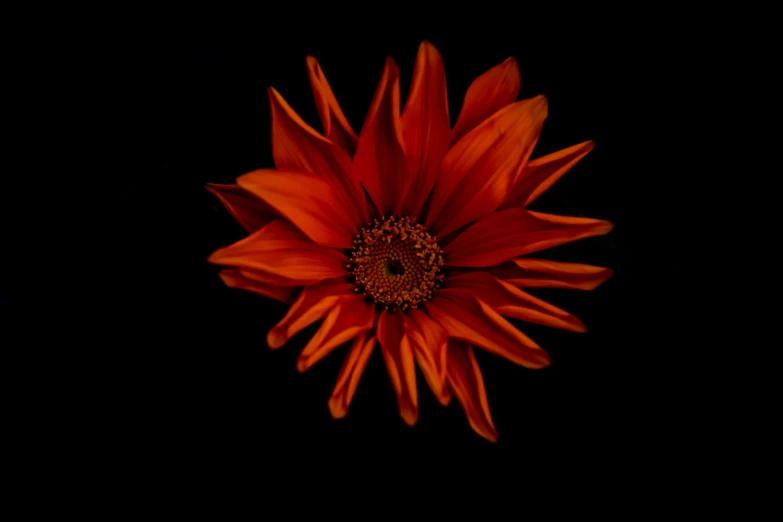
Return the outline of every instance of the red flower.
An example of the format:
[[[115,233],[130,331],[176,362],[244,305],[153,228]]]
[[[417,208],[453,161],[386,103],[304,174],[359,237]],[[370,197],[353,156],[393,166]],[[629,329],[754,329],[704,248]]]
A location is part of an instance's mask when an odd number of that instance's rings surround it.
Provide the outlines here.
[[[455,127],[450,129],[444,68],[438,51],[426,41],[419,48],[409,97],[401,115],[398,68],[389,57],[360,136],[349,125],[316,59],[308,57],[307,66],[324,134],[307,125],[272,87],[269,91],[273,122],[272,145],[276,169],[262,169],[238,177],[236,185],[208,185],[250,236],[212,254],[208,261],[229,267],[219,274],[228,286],[249,290],[292,305],[287,315],[267,335],[269,347],[277,349],[303,328],[321,319],[323,324],[298,357],[297,369],[304,371],[343,343],[352,342],[328,405],[335,419],[345,415],[369,357],[377,345],[382,352],[404,421],[412,426],[419,416],[415,367],[419,367],[432,391],[442,404],[448,404],[453,394],[462,405],[473,429],[492,442],[497,439],[473,346],[481,348],[531,369],[549,366],[550,358],[536,343],[512,326],[503,316],[580,332],[586,329],[576,317],[525,292],[519,287],[595,288],[613,274],[610,269],[531,258],[527,255],[564,243],[609,232],[613,224],[601,220],[544,214],[524,209],[594,147],[590,141],[529,161],[548,111],[545,97],[516,101],[521,79],[513,57],[480,76],[470,87]]]

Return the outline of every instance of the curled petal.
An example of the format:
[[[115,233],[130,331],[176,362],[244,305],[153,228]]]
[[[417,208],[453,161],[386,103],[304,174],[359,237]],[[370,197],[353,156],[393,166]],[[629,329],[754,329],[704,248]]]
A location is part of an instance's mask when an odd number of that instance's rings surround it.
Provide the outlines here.
[[[489,306],[465,291],[442,289],[434,300],[426,305],[429,315],[443,326],[451,338],[463,340],[507,359],[517,364],[530,368],[542,368],[550,365],[550,358],[538,345],[518,330]]]
[[[241,289],[249,291],[289,304],[293,301],[297,293],[298,288],[287,286],[283,286],[261,282],[248,276],[248,271],[244,271],[236,269],[224,269],[219,274],[220,278],[228,287]]]
[[[207,184],[206,187],[211,193],[217,197],[228,211],[247,232],[252,233],[260,229],[269,222],[278,217],[277,213],[269,205],[248,193],[235,184]]]
[[[548,287],[553,288],[565,288],[583,290],[593,290],[607,280],[613,275],[613,269],[581,264],[560,262],[531,258],[518,258],[493,267],[488,267],[486,271],[513,285],[524,288]]]
[[[368,219],[365,198],[358,181],[351,177],[352,164],[349,155],[338,146],[318,133],[301,119],[285,101],[275,89],[269,87],[269,94],[272,116],[272,144],[274,161],[278,169],[308,172],[330,185],[335,198],[356,225],[366,223]]]
[[[519,101],[501,110],[485,121],[461,140],[449,151],[441,164],[428,212],[427,225],[439,235],[445,236],[463,226],[488,215],[498,208],[507,197],[514,184],[519,170],[527,161],[538,139],[543,122],[547,115],[547,102],[545,97],[539,96],[532,99]]]
[[[466,343],[455,340],[450,340],[448,350],[448,383],[464,410],[471,426],[478,434],[492,442],[497,442],[498,435],[491,418],[482,375],[471,346]]]
[[[450,277],[448,281],[448,289],[463,290],[485,303],[501,315],[547,326],[579,332],[586,332],[586,327],[578,318],[567,312],[527,293],[485,272],[474,272]]]
[[[413,75],[411,89],[401,119],[405,150],[412,179],[412,183],[404,207],[405,214],[418,218],[419,213],[435,182],[438,168],[448,149],[449,144],[450,128],[445,72],[440,54],[433,45],[425,41],[419,48]]]
[[[361,333],[372,328],[375,313],[372,307],[365,301],[363,296],[355,295],[347,295],[340,298],[326,317],[319,329],[304,348],[297,361],[297,370],[303,372],[309,368],[339,346],[353,339]]]
[[[398,400],[400,415],[406,423],[411,426],[416,423],[418,416],[418,406],[414,358],[410,344],[405,332],[404,318],[403,313],[383,311],[378,318],[377,329],[377,337],[380,342],[384,359],[391,382]]]
[[[613,226],[610,222],[596,219],[553,215],[529,211],[524,209],[509,209],[494,213],[472,225],[444,248],[444,252],[447,266],[460,266],[485,267],[499,264],[521,255],[535,252],[580,239],[609,233]]]
[[[594,148],[594,142],[588,141],[527,162],[521,170],[508,198],[501,206],[501,209],[524,207],[530,204],[553,185],[559,179]]]
[[[418,310],[410,310],[406,318],[406,334],[409,339],[416,361],[433,393],[442,405],[448,405],[451,398],[446,382],[446,371],[448,334],[439,324],[424,313]]]
[[[320,319],[334,307],[343,297],[351,295],[352,285],[345,282],[344,278],[335,278],[323,281],[315,285],[303,288],[301,293],[284,318],[268,332],[267,339],[268,345],[273,349],[280,348],[297,333],[311,324]]]
[[[316,243],[327,247],[347,249],[352,247],[352,239],[358,230],[339,202],[331,185],[311,173],[299,171],[287,171],[271,169],[262,169],[240,176],[237,180],[238,184],[247,191],[262,199]]]
[[[360,134],[354,161],[354,174],[366,189],[380,213],[387,216],[400,213],[405,197],[410,186],[411,179],[404,152],[400,120],[399,79],[399,69],[391,58],[388,58],[371,106]]]
[[[498,111],[515,101],[521,87],[521,80],[519,68],[515,59],[511,57],[479,76],[471,85],[466,93],[462,109],[451,135],[451,144],[454,144],[485,120]]]
[[[317,110],[323,126],[325,136],[331,141],[343,149],[351,158],[355,151],[358,138],[352,127],[343,113],[331,88],[316,58],[308,55],[307,62],[308,74],[316,104]]]
[[[207,260],[212,263],[270,275],[276,278],[283,278],[282,286],[305,286],[330,278],[344,275],[347,258],[339,251],[317,245],[288,223],[280,220],[274,220],[263,228],[238,242],[215,251]]]
[[[362,332],[354,341],[340,371],[336,385],[328,403],[331,414],[336,420],[346,415],[361,376],[373,351],[376,339],[367,332]]]

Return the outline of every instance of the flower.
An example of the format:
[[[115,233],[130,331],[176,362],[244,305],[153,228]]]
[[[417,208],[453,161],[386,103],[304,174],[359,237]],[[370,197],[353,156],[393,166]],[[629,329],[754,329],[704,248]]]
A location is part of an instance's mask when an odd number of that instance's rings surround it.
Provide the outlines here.
[[[587,142],[529,161],[548,111],[544,96],[515,101],[520,89],[520,73],[512,57],[481,75],[469,88],[454,128],[450,128],[445,73],[440,54],[431,43],[423,42],[418,51],[410,92],[404,110],[400,111],[399,69],[389,57],[359,136],[345,117],[316,59],[307,57],[309,77],[324,132],[320,134],[301,119],[274,88],[269,89],[272,118],[272,148],[276,169],[260,169],[239,177],[235,185],[207,185],[250,235],[213,253],[208,261],[228,267],[219,273],[227,286],[248,290],[291,305],[287,315],[267,333],[268,346],[276,350],[311,323],[323,321],[298,358],[297,369],[303,372],[343,343],[352,342],[328,404],[334,419],[345,416],[366,364],[376,346],[381,350],[404,422],[412,426],[418,418],[417,365],[438,401],[446,406],[455,395],[474,430],[490,441],[497,439],[474,346],[531,369],[550,365],[548,354],[504,317],[580,332],[586,328],[578,318],[521,290],[527,286],[592,290],[611,276],[611,269],[526,257],[536,252],[582,238],[609,233],[613,224],[603,220],[543,214],[525,208],[594,147]]]

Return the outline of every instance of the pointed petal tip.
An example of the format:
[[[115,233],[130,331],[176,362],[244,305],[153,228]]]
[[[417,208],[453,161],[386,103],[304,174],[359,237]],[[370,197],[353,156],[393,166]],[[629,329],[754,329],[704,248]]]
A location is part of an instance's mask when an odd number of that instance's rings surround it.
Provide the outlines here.
[[[304,358],[300,356],[297,360],[296,363],[296,368],[299,373],[304,373],[310,366],[308,359],[309,358]]]
[[[390,75],[390,80],[395,80],[399,75],[399,69],[393,57],[386,57],[385,64],[385,69],[387,69]]]
[[[511,66],[513,65],[518,66],[518,62],[514,56],[511,56],[507,58],[507,59],[503,61],[501,65],[507,66]]]
[[[335,397],[329,399],[328,404],[329,409],[331,414],[334,419],[338,420],[343,418],[347,415],[347,410],[344,405],[342,400],[337,400]]]
[[[235,188],[235,185],[227,184],[209,183],[204,184],[204,188],[214,195],[220,198],[220,192],[225,189],[229,189],[233,187]]]
[[[439,54],[437,49],[431,42],[427,40],[423,40],[420,45],[419,48],[419,52],[426,52],[430,53],[434,52]]]
[[[479,433],[481,436],[487,440],[492,443],[496,443],[498,440],[498,435],[497,431],[493,429],[492,431],[488,431]]]
[[[487,422],[480,422],[482,423],[474,422],[469,416],[469,423],[474,432],[486,440],[492,443],[496,443],[498,439],[498,434],[496,429],[491,419],[486,419]]]
[[[273,86],[269,86],[267,89],[268,96],[271,103],[276,104],[280,104],[283,99],[281,95]]]
[[[321,80],[322,73],[319,61],[315,57],[311,55],[306,55],[306,65],[308,69],[312,71],[313,75],[319,80]]]
[[[543,113],[544,117],[548,116],[548,98],[544,95],[538,95],[532,100],[536,103],[536,108]]]
[[[452,395],[448,390],[447,388],[444,393],[441,394],[436,397],[439,403],[443,406],[447,406],[451,403]]]
[[[540,356],[540,360],[535,362],[534,364],[529,367],[532,369],[543,369],[548,367],[552,364],[551,358],[548,353],[547,353],[542,350]]]
[[[284,342],[285,342],[283,337],[273,330],[270,330],[267,335],[267,343],[270,349],[277,349],[283,346]]]
[[[418,413],[415,409],[409,408],[400,408],[400,414],[402,418],[407,425],[411,427],[415,425],[418,419]]]

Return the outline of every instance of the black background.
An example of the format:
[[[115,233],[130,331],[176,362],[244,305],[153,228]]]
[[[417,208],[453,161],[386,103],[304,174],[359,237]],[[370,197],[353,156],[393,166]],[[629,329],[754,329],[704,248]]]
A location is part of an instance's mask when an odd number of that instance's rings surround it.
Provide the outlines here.
[[[411,22],[407,16],[371,22],[296,21],[290,17],[265,15],[243,27],[183,23],[120,33],[104,49],[97,40],[79,47],[81,66],[90,71],[106,145],[96,162],[103,171],[83,236],[99,254],[84,265],[81,291],[90,299],[71,301],[69,330],[84,339],[91,384],[82,384],[91,426],[85,442],[100,449],[109,468],[129,456],[153,478],[219,473],[261,475],[282,470],[304,479],[315,470],[392,470],[389,474],[428,472],[451,465],[465,472],[453,480],[475,481],[488,470],[553,472],[604,470],[622,476],[647,469],[675,445],[684,409],[670,407],[675,380],[672,359],[685,341],[676,337],[686,304],[681,262],[685,241],[675,225],[682,221],[684,196],[671,189],[659,129],[666,124],[660,96],[676,78],[659,47],[631,27],[574,19],[566,27],[557,17],[523,18],[498,13],[486,19]],[[400,66],[403,104],[408,90],[418,45],[426,38],[438,48],[445,62],[452,124],[457,118],[466,89],[479,74],[514,55],[522,73],[522,99],[544,93],[549,99],[549,113],[534,157],[592,139],[597,147],[533,206],[534,210],[611,220],[616,228],[606,237],[589,239],[542,253],[540,257],[613,267],[616,275],[596,291],[544,290],[530,292],[579,316],[589,328],[584,335],[525,324],[519,326],[552,355],[553,365],[545,370],[528,370],[477,350],[499,439],[494,445],[473,433],[457,401],[445,409],[436,403],[423,380],[419,379],[420,417],[413,429],[402,423],[380,353],[374,352],[346,418],[333,421],[326,405],[347,348],[339,349],[304,374],[297,373],[294,360],[315,328],[309,328],[277,352],[265,346],[266,331],[285,315],[286,306],[250,293],[226,288],[206,259],[212,251],[245,237],[242,230],[203,185],[230,182],[250,170],[272,167],[267,87],[274,86],[306,122],[321,130],[304,65],[307,54],[317,57],[349,121],[359,133],[387,55]]]

